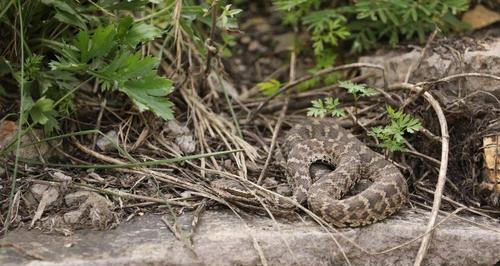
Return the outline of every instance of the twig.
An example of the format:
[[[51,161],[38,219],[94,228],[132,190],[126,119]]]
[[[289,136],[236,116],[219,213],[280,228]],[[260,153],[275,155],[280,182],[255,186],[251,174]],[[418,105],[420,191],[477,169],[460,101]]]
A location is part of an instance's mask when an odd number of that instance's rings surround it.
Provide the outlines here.
[[[455,215],[455,218],[473,225],[479,228],[480,228],[492,231],[498,233],[500,233],[500,229],[491,227],[486,224],[481,224],[483,223],[476,222],[471,219],[469,219],[462,217],[458,215]],[[414,201],[412,203],[417,205],[425,209],[430,209],[432,208],[428,206],[419,202]],[[464,206],[459,208],[457,209],[469,210],[470,212],[470,208],[468,208],[464,205]],[[438,211],[442,214],[449,214],[449,212],[439,210],[441,211]],[[487,216],[487,218],[491,219],[491,217]]]
[[[183,202],[178,201],[174,199],[163,199],[133,194],[118,190],[114,190],[94,187],[89,185],[79,184],[66,184],[62,182],[55,181],[51,181],[32,179],[27,179],[27,181],[34,183],[43,184],[53,186],[66,186],[74,188],[83,189],[95,192],[98,192],[122,198],[139,200],[149,202],[153,202],[157,203],[170,205],[174,205],[191,208],[197,204],[190,204]]]
[[[102,119],[107,102],[106,98],[104,98],[101,103],[100,105],[100,109],[97,118],[95,128],[95,130],[99,130],[100,132]],[[91,147],[93,148],[91,149],[95,149],[97,142],[98,134],[94,134]]]
[[[439,83],[447,82],[455,79],[467,77],[471,77],[488,78],[500,81],[500,76],[484,73],[478,73],[472,72],[470,73],[464,73],[452,75],[445,77],[435,81],[426,81],[417,83],[415,86],[422,87],[423,89],[419,91],[416,95],[414,95],[406,100],[402,108],[404,108],[415,101],[417,99],[421,96],[432,87],[427,85],[431,85]],[[393,87],[398,87],[398,85],[394,85],[396,86],[390,86]]]
[[[246,222],[236,210],[235,207],[230,204],[225,200],[222,198],[217,197],[211,194],[197,192],[193,192],[192,194],[204,197],[210,199],[211,199],[228,207],[240,220],[252,239],[253,246],[259,257],[262,265],[266,266],[268,265],[267,260],[262,249],[255,236],[252,229],[250,228]],[[237,176],[238,180],[242,177]],[[243,180],[245,179],[240,179]]]
[[[282,110],[280,114],[277,122],[274,129],[268,155],[266,159],[265,163],[257,181],[257,185],[261,185],[263,181],[265,176],[273,154],[274,149],[276,145],[276,141],[280,131],[282,123],[283,123],[288,107],[289,98],[287,97],[283,106]]]
[[[425,159],[437,165],[440,165],[440,161],[432,157],[422,153],[416,151],[410,150],[406,150],[408,151],[404,151],[407,153],[423,159]]]
[[[290,97],[286,97],[285,101],[274,129],[270,147],[269,152],[262,170],[257,181],[257,185],[261,185],[262,183],[268,167],[270,163],[274,148],[276,144],[276,140],[281,127],[281,125],[285,117],[288,108],[289,98]],[[290,72],[290,80],[294,81],[295,77],[295,67],[296,55],[295,51],[292,51],[291,55]]]
[[[439,30],[440,29],[436,27],[436,28],[430,36],[427,41],[423,49],[422,50],[418,60],[415,64],[410,65],[410,66],[405,77],[404,83],[408,83],[411,76],[411,73],[415,70],[419,68],[422,61],[425,56],[427,51],[434,39],[436,35]]]
[[[211,60],[213,56],[217,54],[217,49],[215,46],[213,41],[215,37],[216,24],[217,20],[217,8],[219,0],[214,0],[211,5],[211,12],[212,12],[211,16],[212,16],[210,33],[209,38],[206,39],[205,44],[207,51],[206,65],[204,78],[207,79],[209,74],[210,74],[211,68]]]
[[[45,258],[41,256],[28,251],[19,245],[18,244],[10,243],[0,243],[0,249],[7,248],[11,248],[18,252],[19,253],[37,260],[46,260]]]
[[[472,213],[485,217],[490,219],[494,219],[494,218],[488,215],[469,207],[450,198],[446,196],[441,196],[443,197],[441,198],[450,203],[458,206]],[[418,189],[428,193],[433,194],[433,191],[432,191],[421,186],[417,184],[417,186],[416,186]]]
[[[500,76],[495,75],[491,74],[483,73],[469,72],[471,73],[462,73],[448,76],[435,81],[427,81],[421,82],[416,84],[416,86],[423,87],[421,86],[439,83],[446,82],[459,78],[467,77],[471,77],[488,78],[500,81]]]
[[[18,170],[20,154],[21,139],[22,135],[21,135],[25,117],[25,113],[24,106],[25,108],[24,93],[25,90],[24,85],[24,74],[25,69],[24,64],[24,46],[25,42],[24,37],[23,12],[22,5],[20,0],[16,1],[19,15],[19,24],[20,52],[20,70],[19,75],[20,79],[19,85],[20,99],[18,125],[18,131],[16,135],[15,142],[15,159],[10,191],[8,200],[8,204],[7,219],[4,224],[4,228],[3,228],[5,236],[7,235],[11,221],[12,212],[14,207],[14,197],[16,193],[16,183],[18,175]]]
[[[437,184],[434,196],[433,206],[427,227],[426,234],[423,238],[413,266],[417,266],[421,265],[422,261],[426,254],[432,234],[431,233],[436,221],[439,211],[445,183],[448,163],[449,143],[449,138],[447,122],[444,114],[437,100],[428,92],[424,92],[422,96],[427,100],[434,110],[438,118],[441,131],[442,147],[440,165]],[[417,94],[424,90],[421,87],[406,83],[401,85],[402,87],[408,89],[415,91]]]
[[[177,73],[180,69],[182,64],[182,35],[180,22],[182,9],[182,0],[176,0],[174,9],[173,14],[173,20],[175,21],[174,28],[174,36],[176,47],[176,67]]]
[[[215,75],[217,78],[219,85],[220,89],[223,90],[224,96],[227,103],[228,107],[236,128],[238,135],[241,139],[243,139],[243,135],[241,131],[240,125],[237,117],[232,106],[232,103],[230,98],[229,97],[229,93],[227,92],[227,88],[225,87],[223,82],[219,74],[215,74]]]
[[[374,64],[362,63],[352,63],[354,64],[349,64],[333,67],[326,68],[315,73],[311,75],[305,76],[294,81],[290,82],[260,104],[256,110],[249,116],[249,120],[253,120],[263,107],[265,106],[273,99],[277,96],[291,89],[304,82],[314,78],[328,74],[332,72],[353,68],[360,68],[362,67],[379,69],[383,72],[384,80],[384,87],[387,87],[387,80],[385,76],[385,71],[383,66],[378,65]]]

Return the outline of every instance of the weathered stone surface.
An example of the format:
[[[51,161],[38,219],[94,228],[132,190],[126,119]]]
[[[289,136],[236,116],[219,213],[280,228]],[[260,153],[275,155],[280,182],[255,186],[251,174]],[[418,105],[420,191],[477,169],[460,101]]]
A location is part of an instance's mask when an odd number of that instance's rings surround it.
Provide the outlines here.
[[[406,210],[401,214],[383,222],[357,229],[344,229],[339,233],[331,234],[312,222],[278,220],[277,224],[268,218],[254,216],[241,220],[233,214],[226,211],[208,211],[201,218],[200,225],[193,239],[194,249],[190,250],[169,231],[158,216],[145,216],[123,224],[116,229],[104,232],[86,230],[80,231],[69,237],[42,234],[37,231],[28,231],[20,230],[10,233],[1,243],[15,243],[28,251],[43,256],[45,261],[31,260],[10,249],[0,251],[0,265],[260,265],[261,261],[252,240],[252,236],[256,239],[269,265],[347,265],[332,237],[337,239],[353,265],[412,265],[420,242],[419,240],[383,254],[373,255],[364,253],[341,238],[340,233],[368,250],[381,251],[409,242],[423,233],[427,219],[428,213]],[[500,230],[499,224],[475,218],[474,221],[485,226],[478,226],[453,217],[441,224],[431,243],[424,265],[495,265],[500,259]],[[188,229],[191,223],[191,215],[185,214],[178,219],[182,229]],[[285,240],[292,252],[288,251]]]
[[[408,71],[412,67],[410,79],[410,83],[417,83],[423,81],[437,80],[444,77],[456,74],[472,72],[479,73],[485,73],[500,76],[500,37],[490,37],[487,32],[484,38],[478,39],[467,37],[453,41],[441,40],[437,40],[427,51],[418,68],[416,65],[421,56],[421,48],[410,51],[400,51],[394,50],[386,51],[382,50],[373,56],[360,57],[359,62],[377,64],[384,66],[388,83],[392,84],[404,82]],[[445,90],[449,89],[459,93],[468,93],[480,90],[492,93],[497,97],[500,97],[500,82],[491,78],[471,77],[441,84]],[[369,81],[374,85],[381,87],[383,86],[383,80],[380,71],[371,69],[363,69],[362,74],[374,73],[376,76]]]

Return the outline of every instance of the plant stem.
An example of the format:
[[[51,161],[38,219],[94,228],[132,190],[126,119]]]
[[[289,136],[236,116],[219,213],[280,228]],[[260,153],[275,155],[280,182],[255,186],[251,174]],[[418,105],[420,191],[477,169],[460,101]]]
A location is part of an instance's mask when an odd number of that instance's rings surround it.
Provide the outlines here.
[[[168,159],[156,160],[142,162],[138,162],[122,164],[90,164],[86,165],[82,164],[81,165],[69,164],[46,163],[30,160],[21,159],[21,161],[30,164],[45,165],[51,167],[77,168],[92,169],[106,169],[127,168],[131,168],[147,166],[153,166],[163,164],[173,163],[209,157],[213,156],[217,156],[230,154],[243,151],[240,149],[236,150],[233,150],[201,154],[186,156],[172,158]]]
[[[12,212],[14,207],[14,203],[13,201],[16,189],[16,181],[18,173],[18,169],[20,150],[21,138],[21,134],[24,118],[24,112],[23,114],[24,106],[24,33],[23,24],[22,9],[21,0],[17,1],[19,16],[19,27],[20,35],[19,33],[20,43],[20,101],[18,127],[16,143],[15,162],[12,176],[11,189],[9,197],[9,205],[7,215],[5,219],[4,232],[4,236],[7,235],[10,224]]]

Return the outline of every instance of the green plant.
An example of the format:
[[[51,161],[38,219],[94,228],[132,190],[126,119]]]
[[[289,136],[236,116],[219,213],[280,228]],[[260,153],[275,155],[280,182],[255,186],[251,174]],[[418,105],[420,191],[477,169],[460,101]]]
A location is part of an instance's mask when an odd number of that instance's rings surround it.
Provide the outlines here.
[[[360,0],[352,2],[335,2],[323,0],[273,0],[274,6],[284,13],[283,23],[298,26],[302,26],[310,32],[312,44],[316,58],[324,58],[333,54],[324,52],[333,49],[343,42],[351,46],[351,51],[358,52],[373,48],[377,43],[387,41],[392,45],[396,45],[401,39],[410,39],[417,37],[421,42],[425,41],[425,34],[433,31],[437,28],[444,32],[467,29],[467,25],[456,18],[457,13],[468,9],[469,1],[465,0],[397,0],[393,1],[385,0],[378,1],[366,0]]]
[[[345,116],[345,114],[343,110],[338,108],[338,106],[340,102],[338,98],[333,99],[332,97],[327,97],[323,100],[319,99],[311,101],[312,106],[307,109],[308,110],[307,115],[310,116],[323,118],[328,114],[329,114],[333,117],[341,117]]]
[[[332,9],[328,9],[314,12],[302,18],[302,22],[312,34],[311,39],[313,43],[314,52],[317,57],[322,56],[328,46],[333,47],[337,46],[339,41],[347,38],[350,34],[346,26],[347,19]]]
[[[324,118],[327,113],[331,113],[332,117],[338,116],[336,117],[346,116],[343,110],[337,108],[340,102],[338,98],[326,97],[323,102],[321,99],[311,101],[312,107],[309,107],[307,115],[311,116]],[[368,87],[364,84],[355,84],[349,81],[339,81],[339,87],[343,88],[354,97],[356,110],[357,110],[357,104],[360,97],[367,97],[375,95],[379,93],[374,89]]]
[[[272,80],[265,81],[257,84],[257,86],[262,93],[267,96],[271,96],[278,92],[281,87],[282,87],[282,83],[279,81],[275,79],[270,79]]]
[[[218,18],[217,19],[217,26],[224,29],[229,30],[233,30],[238,29],[238,24],[236,20],[236,16],[242,12],[242,9],[231,9],[232,4],[229,4],[222,7],[222,12]]]
[[[405,139],[404,138],[404,133],[414,133],[422,128],[421,124],[419,120],[411,117],[410,115],[403,113],[403,111],[396,111],[390,106],[386,106],[386,108],[388,115],[391,120],[390,124],[384,127],[376,127],[372,128],[368,134],[375,137],[381,141],[380,147],[384,148],[391,152],[400,151],[405,151],[404,144]]]
[[[388,116],[391,120],[390,124],[384,127],[374,127],[367,133],[371,136],[375,137],[381,141],[380,147],[384,148],[391,152],[398,151],[405,151],[404,144],[404,133],[413,133],[421,129],[421,125],[418,119],[414,119],[409,115],[402,112],[404,111],[395,111],[389,104],[386,108]],[[307,116],[324,118],[327,114],[333,117],[341,117],[345,116],[345,112],[338,107],[341,101],[337,98],[328,97],[324,99],[319,99],[311,101],[312,106],[307,109]],[[338,86],[344,88],[354,96],[355,102],[361,97],[373,96],[379,93],[375,90],[367,87],[363,84],[357,84],[347,81],[341,81]]]
[[[0,23],[4,29],[0,33],[0,77],[2,82],[1,95],[9,95],[22,85],[24,92],[21,96],[23,101],[23,124],[29,122],[31,126],[42,124],[47,132],[58,127],[58,116],[69,114],[73,107],[74,92],[84,84],[95,79],[103,90],[116,90],[125,93],[138,106],[139,110],[150,110],[166,120],[173,117],[171,110],[172,105],[166,97],[173,89],[171,82],[155,73],[159,61],[150,55],[145,56],[137,52],[142,44],[162,35],[161,30],[140,20],[135,21],[132,17],[126,16],[118,21],[116,14],[122,15],[131,11],[148,10],[148,1],[136,0],[123,2],[107,0],[77,4],[72,1],[55,0],[23,1],[18,5],[12,5],[12,1],[0,0]],[[24,56],[19,57],[17,51],[19,42],[6,40],[18,38],[24,36]],[[16,28],[20,12],[25,26],[21,35]]]
[[[125,93],[141,111],[149,110],[164,119],[172,119],[172,104],[167,98],[173,89],[172,82],[157,74],[157,67],[164,50],[160,48],[158,58],[145,53],[143,45],[158,37],[165,36],[163,43],[164,49],[177,49],[184,50],[183,44],[187,42],[191,44],[189,51],[203,60],[206,54],[205,47],[206,33],[212,25],[210,5],[189,0],[182,1],[180,16],[176,21],[174,14],[177,1],[172,0],[158,1],[136,0],[125,1],[105,0],[79,2],[62,0],[23,1],[18,6],[12,0],[0,0],[0,23],[4,29],[0,33],[0,95],[13,97],[22,83],[25,89],[22,98],[25,103],[23,109],[26,114],[23,123],[29,122],[31,126],[42,124],[47,132],[58,127],[58,119],[74,111],[73,102],[77,90],[90,82],[95,82],[102,91],[115,91]],[[235,45],[234,37],[226,33],[237,28],[236,17],[241,11],[222,1],[217,1],[217,11],[216,26],[220,31],[222,36],[221,43],[216,43],[226,56],[230,54],[228,47]],[[19,41],[9,41],[19,39],[19,19],[17,15],[22,12],[23,16],[25,43],[25,57],[19,58]],[[179,25],[182,39],[181,46],[176,46],[175,31]],[[21,59],[25,67],[24,75],[21,75]]]
[[[368,97],[373,96],[378,94],[378,93],[375,89],[367,87],[365,84],[355,84],[350,81],[340,81],[339,83],[339,87],[346,89],[348,93],[352,94],[356,103],[358,101],[360,97]]]
[[[378,93],[375,89],[367,87],[366,86],[365,84],[355,84],[349,81],[340,81],[339,83],[339,87],[346,89],[348,93],[349,93],[354,96],[355,115],[357,115],[358,107],[358,102],[360,97],[367,97],[376,95]]]
[[[80,31],[73,40],[73,45],[63,45],[57,60],[52,61],[50,65],[52,70],[63,71],[76,75],[96,78],[103,90],[118,90],[128,95],[140,110],[150,110],[166,120],[174,118],[171,110],[172,104],[166,97],[172,90],[172,81],[156,75],[156,69],[159,63],[157,59],[151,56],[142,56],[140,52],[135,52],[136,48],[140,43],[151,40],[160,35],[160,31],[156,27],[143,23],[135,23],[131,17],[124,17],[117,23],[112,23],[108,25],[97,27],[93,33],[85,30]]]

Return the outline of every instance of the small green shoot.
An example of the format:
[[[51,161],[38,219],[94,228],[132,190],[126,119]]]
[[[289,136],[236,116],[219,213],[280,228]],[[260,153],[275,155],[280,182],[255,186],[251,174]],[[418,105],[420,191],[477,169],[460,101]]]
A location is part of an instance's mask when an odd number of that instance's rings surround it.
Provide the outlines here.
[[[282,86],[282,83],[279,81],[275,79],[270,79],[272,80],[265,81],[257,84],[257,86],[262,93],[267,96],[271,96],[277,93]]]
[[[422,127],[420,121],[401,111],[396,111],[390,106],[386,107],[388,115],[391,119],[391,123],[384,127],[376,127],[372,128],[368,134],[376,138],[381,141],[380,147],[384,148],[391,152],[400,151],[402,152],[406,150],[404,147],[404,134],[409,133],[411,134],[421,129]]]
[[[339,87],[346,89],[348,93],[350,93],[354,98],[355,116],[357,115],[358,109],[358,102],[360,97],[367,97],[376,95],[378,92],[374,89],[368,87],[364,84],[355,84],[350,81],[340,81],[339,83]]]
[[[308,110],[307,114],[308,116],[324,118],[327,114],[329,114],[333,117],[341,117],[345,116],[344,110],[337,108],[340,103],[338,98],[333,99],[332,97],[328,97],[323,100],[319,99],[311,101],[312,106],[307,109]]]
[[[236,18],[236,16],[242,12],[244,10],[240,9],[231,9],[232,4],[229,4],[222,8],[222,12],[220,16],[218,17],[218,21],[217,26],[223,29],[231,30],[232,29],[238,29],[238,24]]]
[[[355,102],[357,102],[358,101],[360,97],[368,97],[373,96],[378,94],[378,93],[375,89],[367,87],[365,84],[355,84],[350,81],[340,81],[339,83],[339,87],[346,89],[349,93],[353,95]]]

